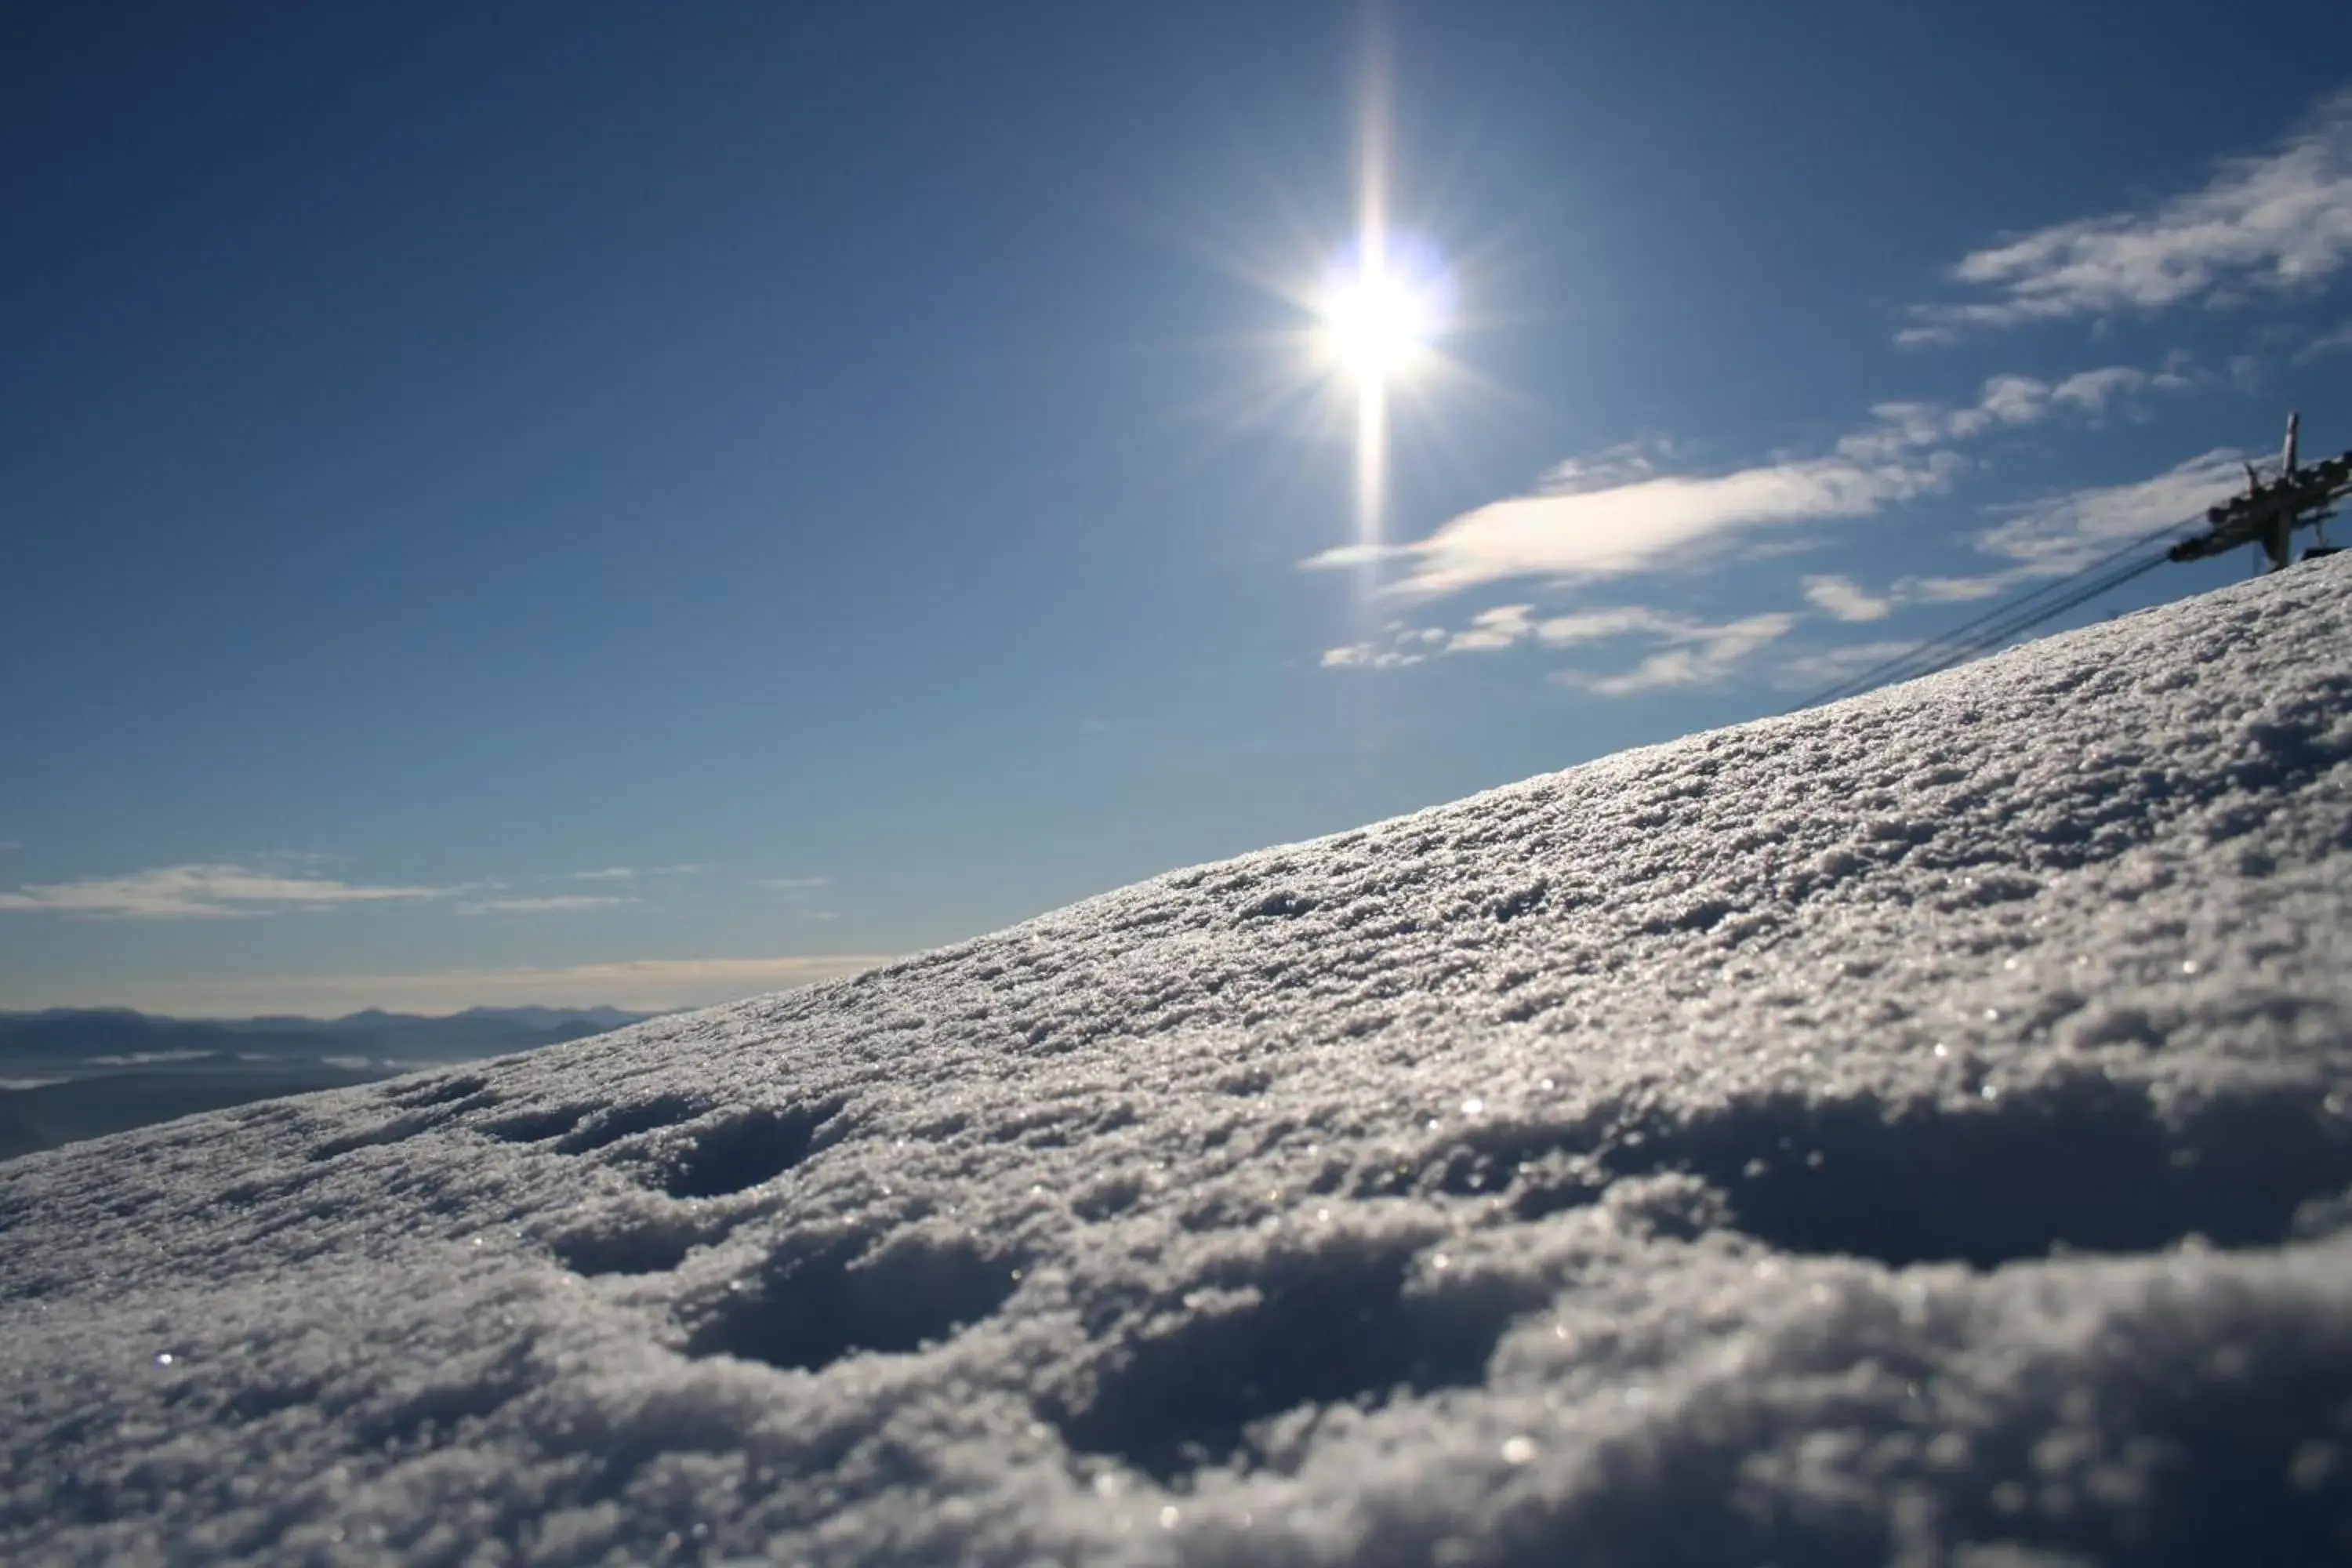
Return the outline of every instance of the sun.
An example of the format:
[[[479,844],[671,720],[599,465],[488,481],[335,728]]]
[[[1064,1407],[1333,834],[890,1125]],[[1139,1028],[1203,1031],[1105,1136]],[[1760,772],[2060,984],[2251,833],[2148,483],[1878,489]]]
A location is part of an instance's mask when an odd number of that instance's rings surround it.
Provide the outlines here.
[[[1443,293],[1430,279],[1416,275],[1416,268],[1391,261],[1383,246],[1377,253],[1360,247],[1358,256],[1339,265],[1327,280],[1318,306],[1323,350],[1333,363],[1366,390],[1376,390],[1409,373],[1427,356],[1443,322]]]
[[[1408,387],[1415,377],[1444,367],[1435,344],[1448,324],[1454,300],[1452,276],[1434,247],[1416,235],[1389,229],[1381,219],[1386,198],[1368,201],[1359,237],[1333,260],[1311,301],[1323,371],[1334,381],[1351,384],[1355,406],[1357,534],[1360,543],[1377,543],[1383,530],[1392,388]]]

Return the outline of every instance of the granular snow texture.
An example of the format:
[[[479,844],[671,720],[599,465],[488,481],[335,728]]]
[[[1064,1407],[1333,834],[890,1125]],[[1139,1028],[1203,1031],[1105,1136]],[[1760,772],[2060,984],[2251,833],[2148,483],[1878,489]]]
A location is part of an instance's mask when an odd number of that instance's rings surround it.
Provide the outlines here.
[[[1627,753],[1339,837],[1172,874],[889,969],[468,1069],[194,1118],[0,1166],[0,1558],[44,1562],[1492,1564],[2036,1564],[2328,1562],[2352,1555],[2352,558],[2336,558],[1846,703]]]

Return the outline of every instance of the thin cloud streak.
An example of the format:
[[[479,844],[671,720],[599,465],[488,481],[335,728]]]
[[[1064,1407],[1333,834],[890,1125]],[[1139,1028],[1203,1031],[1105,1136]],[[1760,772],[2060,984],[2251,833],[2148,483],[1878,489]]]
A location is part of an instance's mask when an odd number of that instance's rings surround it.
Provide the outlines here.
[[[1598,677],[1579,671],[1560,671],[1552,679],[1604,697],[1627,697],[1669,689],[1717,686],[1748,670],[1755,655],[1787,634],[1800,619],[1788,612],[1754,616],[1719,626],[1685,625],[1670,635],[1680,645],[1649,656],[1630,670]]]
[[[1406,574],[1388,590],[1402,597],[1430,598],[1530,575],[1571,582],[1629,575],[1667,564],[1713,537],[1760,525],[1867,515],[1888,504],[1943,488],[1952,472],[1948,462],[1864,464],[1839,457],[1755,468],[1713,478],[1657,477],[1600,491],[1548,493],[1490,503],[1450,521],[1423,541],[1398,545],[1353,545],[1325,552],[1303,563],[1312,569],[1351,567],[1389,560],[1406,563]]]
[[[2352,352],[2352,322],[2347,322],[2331,331],[2321,334],[2304,345],[2293,357],[2295,363],[2302,364],[2339,353]]]
[[[2242,453],[2219,447],[2147,479],[2112,486],[2080,489],[2008,508],[2006,521],[1977,536],[1976,546],[1989,553],[2015,560],[2039,575],[2059,575],[2076,570],[2122,542],[2172,522],[2187,523],[2200,519],[2208,507],[2245,488]]]
[[[1806,599],[1816,609],[1836,620],[1852,623],[1878,621],[1890,614],[1893,606],[1891,600],[1867,593],[1849,578],[1839,574],[1807,575],[1802,584]]]
[[[1405,571],[1385,592],[1397,598],[1423,600],[1526,577],[1573,584],[1633,575],[1677,565],[1732,534],[1796,522],[1854,519],[1948,489],[1968,465],[1955,447],[2063,415],[2095,418],[2120,410],[2141,393],[2186,390],[2194,380],[2175,363],[2155,371],[2125,365],[2104,366],[2052,382],[2016,374],[1984,381],[1974,402],[1958,407],[1928,401],[1885,402],[1872,407],[1870,422],[1838,440],[1831,455],[1784,459],[1712,477],[1660,472],[1664,447],[1621,447],[1556,467],[1540,493],[1491,503],[1454,518],[1420,542],[1336,547],[1301,563],[1307,569],[1337,569],[1397,562]],[[1359,647],[1326,653],[1328,668],[1396,668],[1423,661],[1428,651]],[[1501,647],[1514,640],[1474,623],[1458,650]]]
[[[1975,549],[2007,564],[1979,575],[1910,576],[1875,592],[1839,574],[1803,578],[1804,597],[1814,614],[1857,626],[1884,620],[1901,607],[1987,600],[2027,584],[2065,575],[2168,524],[2189,524],[2243,484],[2242,454],[2222,447],[2148,478],[2111,486],[2082,488],[1999,509],[2000,521],[1973,537]],[[1390,622],[1381,639],[1329,649],[1321,658],[1325,668],[1390,669],[1459,654],[1490,653],[1528,645],[1556,648],[1644,637],[1666,646],[1629,670],[1598,675],[1580,670],[1558,671],[1552,679],[1597,695],[1621,698],[1669,688],[1723,684],[1744,672],[1760,649],[1786,635],[1802,617],[1793,614],[1763,615],[1716,625],[1638,605],[1609,606],[1547,616],[1525,602],[1482,609],[1463,630]],[[1827,684],[1850,668],[1837,661],[1861,656],[1836,649],[1781,666],[1781,684]],[[2054,399],[1990,384],[1979,405],[2050,406]],[[1948,431],[1951,410],[1914,420],[1916,430]],[[2100,376],[2111,390],[2129,378]],[[2083,399],[2103,403],[2113,392]]]
[[[529,896],[477,900],[457,905],[458,912],[466,914],[527,914],[576,912],[635,904],[637,900],[629,896],[577,894],[568,895]]]
[[[1986,574],[1903,577],[1884,592],[1886,602],[1896,607],[1926,604],[1962,604],[1990,599],[2033,582],[2065,576],[2114,552],[2119,546],[2175,523],[2186,525],[2198,521],[2207,507],[2243,489],[2243,453],[2220,447],[2144,479],[2061,492],[1999,510],[2003,521],[1973,537],[1975,549],[2011,563]]]
[[[1389,646],[1370,642],[1328,651],[1323,661],[1327,667],[1382,668],[1420,662],[1430,657],[1495,651],[1525,644],[1560,649],[1639,637],[1668,645],[1630,670],[1599,675],[1575,670],[1555,672],[1552,680],[1603,696],[1627,696],[1667,688],[1721,684],[1741,671],[1751,654],[1783,636],[1798,623],[1795,615],[1773,613],[1717,625],[1642,605],[1615,606],[1538,619],[1530,605],[1493,607],[1474,616],[1470,629],[1453,633],[1391,623]]]
[[[2064,222],[1972,252],[1952,268],[1951,279],[1989,297],[1966,302],[1917,305],[1896,341],[1910,345],[1948,343],[1971,331],[2195,306],[2227,307],[2263,294],[2282,295],[2316,289],[2352,263],[2352,89],[2324,100],[2300,130],[2266,154],[2224,161],[2202,187],[2146,208]]]
[[[93,918],[142,919],[213,918],[322,910],[353,904],[444,898],[461,889],[415,886],[366,886],[320,878],[281,876],[227,863],[174,865],[113,878],[96,878],[61,883],[30,884],[0,892],[0,911],[69,914]]]

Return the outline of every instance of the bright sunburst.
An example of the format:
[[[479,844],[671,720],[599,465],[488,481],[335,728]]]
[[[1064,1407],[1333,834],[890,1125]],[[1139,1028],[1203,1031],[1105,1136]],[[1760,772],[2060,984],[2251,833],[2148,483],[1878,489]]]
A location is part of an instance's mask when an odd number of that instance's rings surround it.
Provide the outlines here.
[[[1493,386],[1454,359],[1449,340],[1477,323],[1458,312],[1457,271],[1419,225],[1393,223],[1387,49],[1377,32],[1367,42],[1362,78],[1352,236],[1334,236],[1322,202],[1286,202],[1287,234],[1247,240],[1210,228],[1186,237],[1234,274],[1296,311],[1286,327],[1257,340],[1276,350],[1255,385],[1233,401],[1232,421],[1236,429],[1299,407],[1318,441],[1352,426],[1354,454],[1354,541],[1368,566],[1378,557],[1386,532],[1393,414],[1410,409],[1420,437],[1450,447],[1441,405],[1464,395],[1491,395]],[[1460,213],[1444,224],[1459,237]]]
[[[1356,516],[1358,542],[1376,544],[1381,535],[1387,479],[1391,392],[1436,360],[1435,341],[1446,324],[1452,302],[1450,277],[1433,248],[1412,236],[1390,231],[1384,226],[1385,192],[1369,179],[1359,237],[1330,268],[1314,302],[1320,353],[1328,371],[1351,384],[1356,405]]]
[[[1408,372],[1424,356],[1442,323],[1442,299],[1433,279],[1417,277],[1389,260],[1385,243],[1361,247],[1355,263],[1334,270],[1319,304],[1324,350],[1364,390],[1380,387]]]
[[[1329,366],[1353,383],[1356,401],[1356,531],[1359,544],[1375,545],[1382,535],[1388,473],[1390,390],[1432,356],[1433,341],[1443,329],[1451,305],[1450,276],[1433,247],[1391,226],[1389,90],[1385,39],[1375,34],[1366,58],[1359,145],[1357,237],[1328,273],[1315,304],[1322,351]]]

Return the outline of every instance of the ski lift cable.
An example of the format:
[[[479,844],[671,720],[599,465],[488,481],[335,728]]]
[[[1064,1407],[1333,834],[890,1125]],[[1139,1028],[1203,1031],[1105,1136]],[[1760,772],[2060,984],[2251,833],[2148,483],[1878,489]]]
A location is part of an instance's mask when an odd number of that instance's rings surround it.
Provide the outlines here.
[[[2167,562],[2168,553],[2158,549],[2084,583],[2081,573],[2051,586],[2063,591],[2053,600],[2051,587],[2001,607],[1997,616],[1979,616],[1968,636],[1948,634],[1923,644],[1863,678],[1814,700],[1817,704],[1882,686],[1936,673],[2009,642],[2023,633]]]
[[[2027,617],[2007,623],[1912,675],[1912,679],[1935,674],[1999,647],[2036,626],[2168,563],[2168,556],[2161,552],[2117,571],[2053,605],[2041,607]]]
[[[1913,665],[1919,674],[1949,667],[1950,663],[2002,642],[2053,617],[2056,614],[2116,587],[2169,558],[2167,552],[2149,552],[2138,559],[2116,566],[2085,583],[2078,577],[2067,580],[2065,592],[2056,598],[2012,606],[2011,611],[1964,639],[1948,638],[1929,655],[1914,658]]]
[[[1964,639],[1945,638],[1906,658],[1902,667],[1874,684],[1917,679],[1938,672],[1998,647],[2061,614],[2123,584],[2168,561],[2168,553],[2159,551],[2121,566],[2058,598],[2021,606]]]
[[[1938,670],[1950,665],[1937,662],[1952,647],[1971,647],[1981,630],[2039,606],[2038,602],[2067,592],[2091,575],[2112,566],[2147,546],[2195,525],[2193,519],[2169,522],[2136,538],[2071,574],[2005,601],[1959,625],[1827,688],[1800,706],[1808,708],[1851,696],[1892,681],[1931,672],[1928,668],[1908,669],[1913,664],[1932,665]],[[2099,593],[2129,578],[2126,577],[2095,590]],[[2160,553],[2147,564],[2151,565],[2166,558]]]
[[[2071,574],[1996,605],[1975,616],[1838,684],[1813,699],[1807,706],[1851,695],[1882,683],[1907,665],[1937,657],[1946,645],[1959,645],[1990,623],[2013,616],[2039,600],[2061,595],[2089,575],[2107,568],[2143,547],[2192,524],[2174,521],[2132,540],[2105,556],[2093,560]]]

